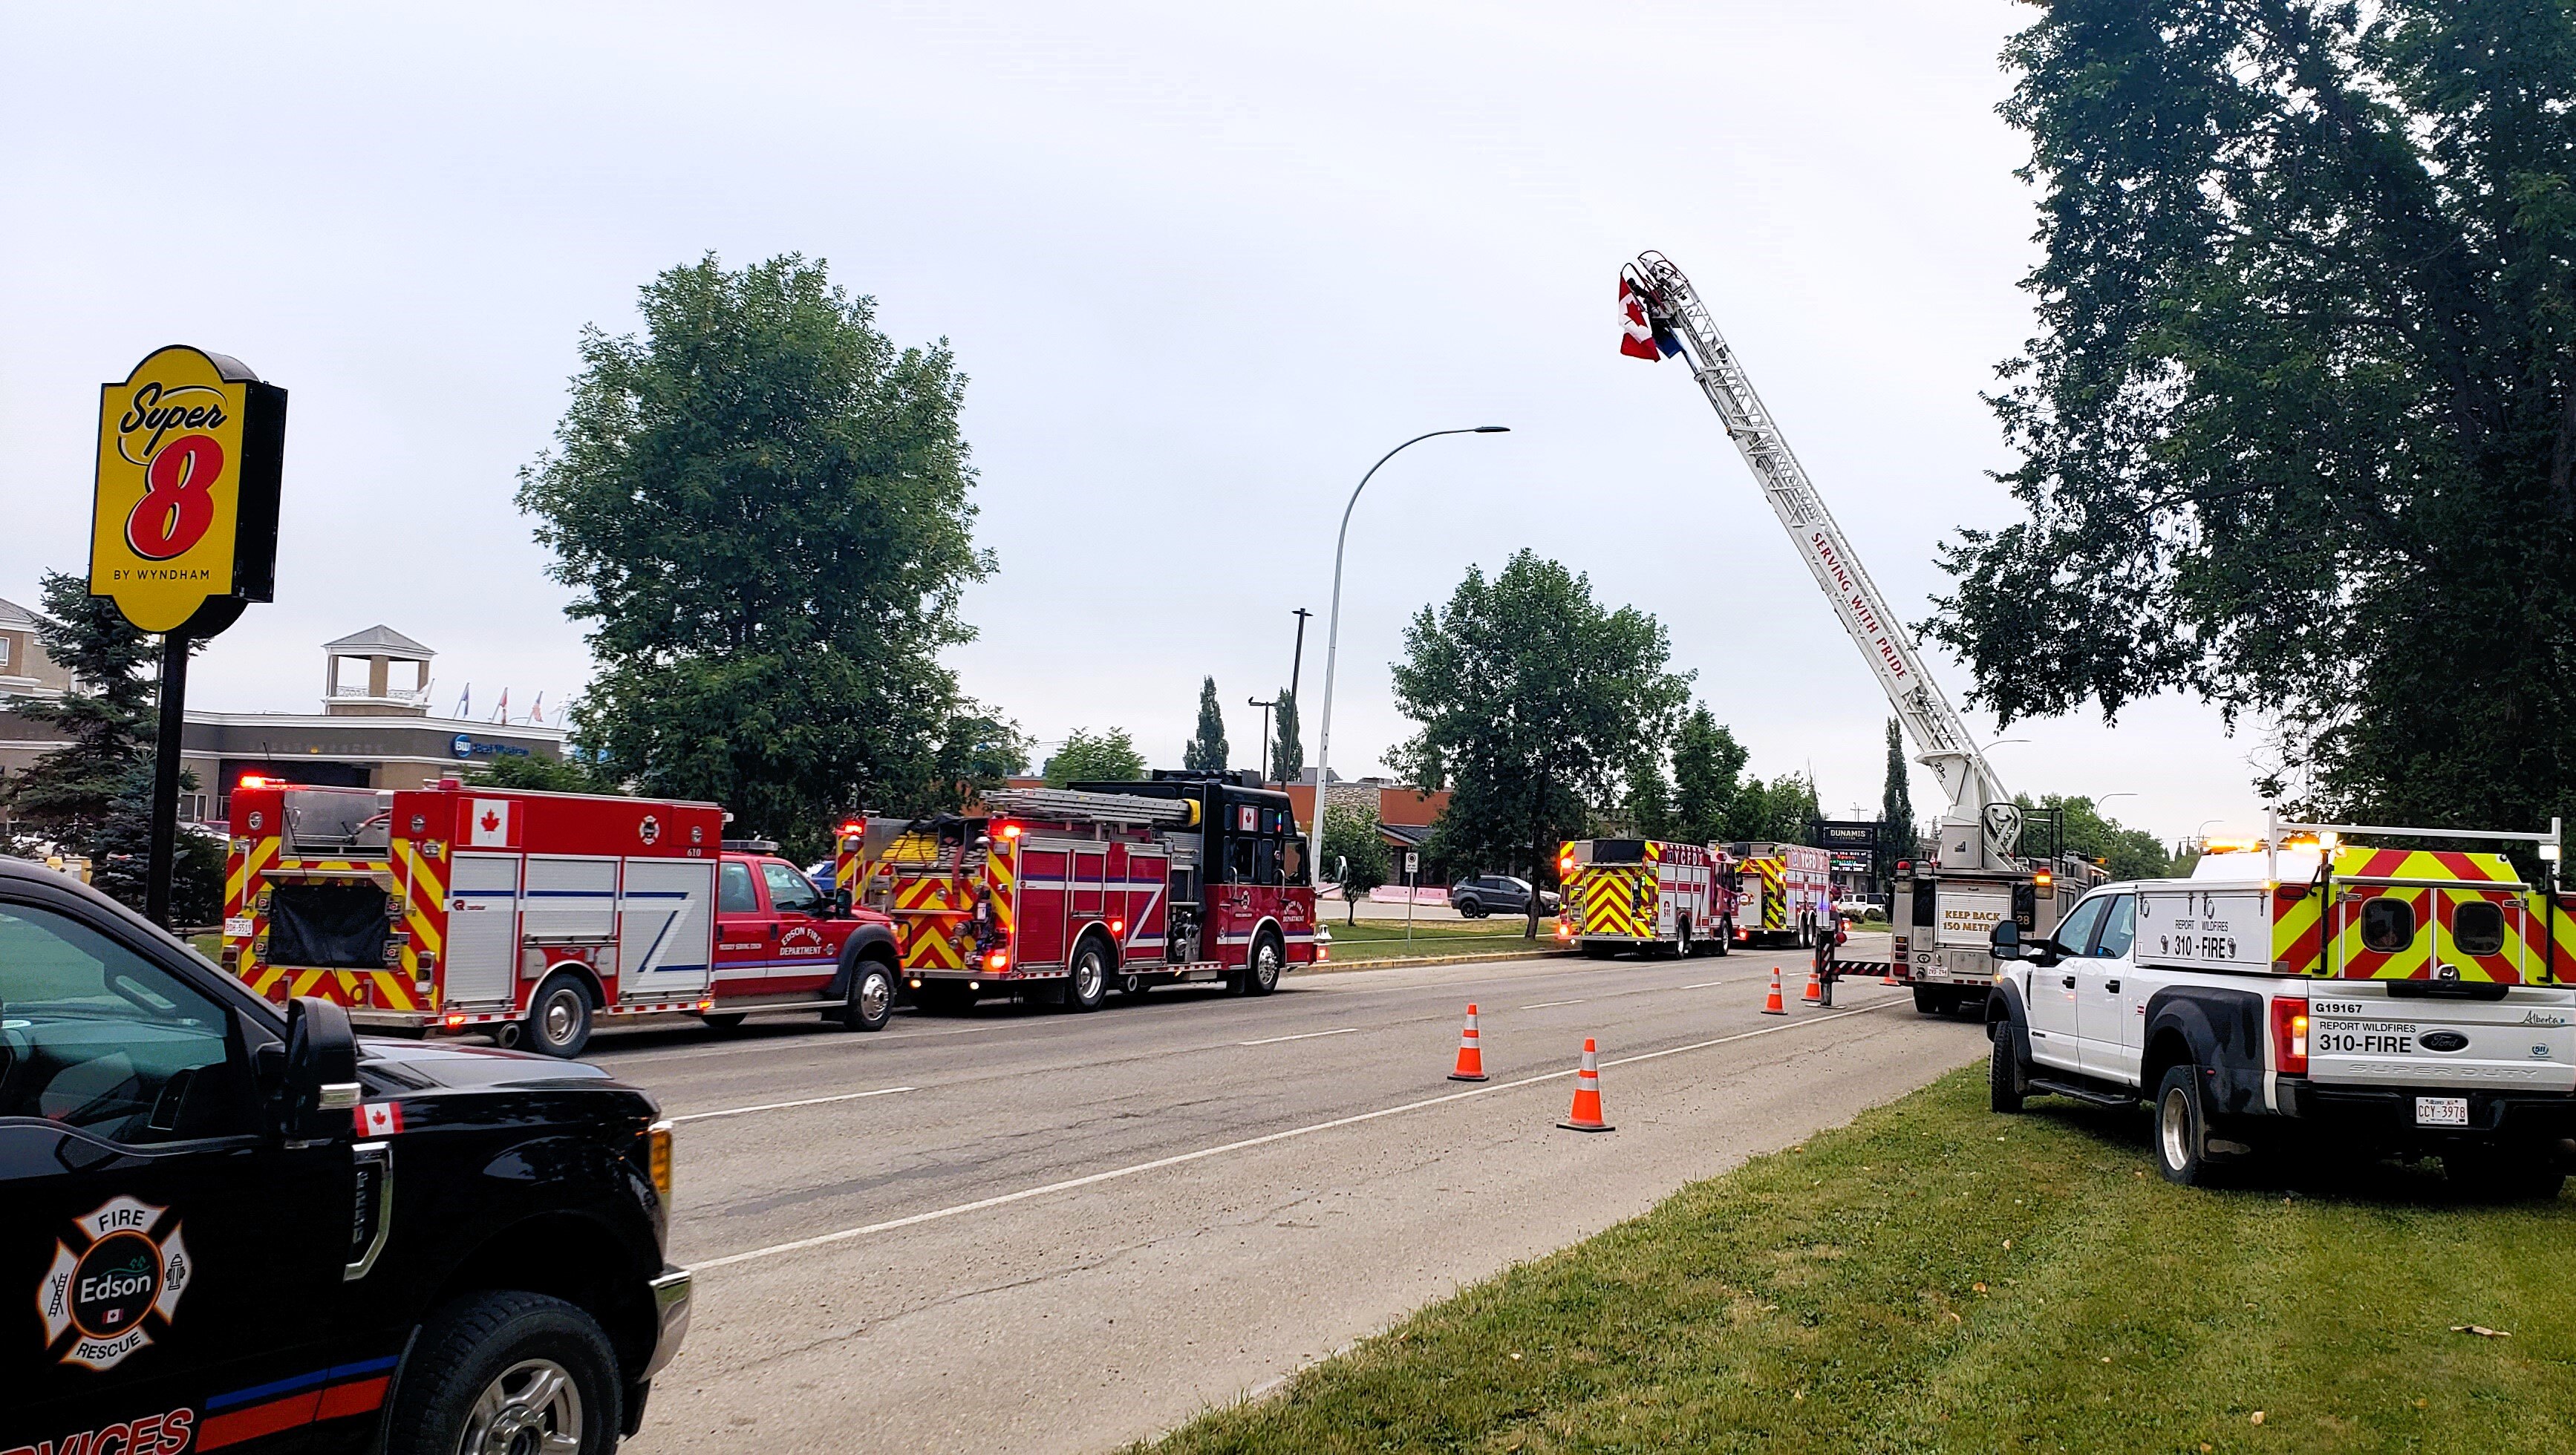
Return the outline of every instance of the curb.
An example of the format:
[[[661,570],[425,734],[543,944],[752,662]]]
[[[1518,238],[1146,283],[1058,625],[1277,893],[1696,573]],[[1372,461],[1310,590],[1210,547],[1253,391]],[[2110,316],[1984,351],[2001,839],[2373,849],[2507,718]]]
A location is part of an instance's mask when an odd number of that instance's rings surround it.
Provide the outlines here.
[[[1461,955],[1396,957],[1358,961],[1331,961],[1319,966],[1311,964],[1295,967],[1298,974],[1327,974],[1367,970],[1455,964],[1491,963],[1574,956],[1576,952],[1551,948],[1504,952],[1483,952]]]

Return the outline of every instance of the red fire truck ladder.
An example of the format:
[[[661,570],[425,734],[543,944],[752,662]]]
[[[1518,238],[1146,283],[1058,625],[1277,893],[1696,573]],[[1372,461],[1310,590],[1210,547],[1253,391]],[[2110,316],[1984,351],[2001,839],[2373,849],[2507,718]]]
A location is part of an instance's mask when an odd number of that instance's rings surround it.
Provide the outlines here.
[[[1915,642],[1879,593],[1687,277],[1665,257],[1650,250],[1622,270],[1623,280],[1644,299],[1657,341],[1671,340],[1690,355],[1697,380],[1838,617],[1868,663],[1917,748],[1918,760],[1935,771],[1951,801],[1943,817],[1943,846],[1962,840],[1981,846],[1981,862],[1971,868],[2014,869],[2021,816],[1945,694],[1926,670]]]

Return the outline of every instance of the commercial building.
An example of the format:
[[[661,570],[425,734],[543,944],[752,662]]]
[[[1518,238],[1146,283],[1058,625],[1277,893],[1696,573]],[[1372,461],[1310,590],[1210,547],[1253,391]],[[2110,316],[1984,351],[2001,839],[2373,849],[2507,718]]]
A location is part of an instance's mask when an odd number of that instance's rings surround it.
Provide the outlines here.
[[[223,822],[231,788],[249,775],[336,786],[408,790],[507,756],[562,757],[565,729],[533,721],[485,722],[432,715],[429,698],[432,649],[387,626],[379,625],[323,645],[324,681],[317,712],[187,712],[182,740],[183,763],[197,778],[197,791],[183,794],[179,807],[182,822]],[[10,667],[0,679],[0,780],[24,771],[43,753],[64,745],[58,730],[19,713],[19,699],[57,697],[70,685],[69,675],[45,657],[34,636],[36,619],[24,610],[0,601],[0,650],[8,651]]]

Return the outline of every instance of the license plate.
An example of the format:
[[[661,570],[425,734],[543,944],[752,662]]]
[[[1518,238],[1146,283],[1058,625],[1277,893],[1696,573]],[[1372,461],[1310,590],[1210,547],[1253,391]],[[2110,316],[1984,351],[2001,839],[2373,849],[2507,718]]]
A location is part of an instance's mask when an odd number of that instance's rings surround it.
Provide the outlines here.
[[[2468,1125],[2468,1099],[2464,1097],[2416,1097],[2415,1102],[2415,1121],[2418,1126],[2455,1126],[2464,1127]]]
[[[240,938],[253,935],[253,920],[248,917],[233,917],[225,920],[223,932],[227,937]]]

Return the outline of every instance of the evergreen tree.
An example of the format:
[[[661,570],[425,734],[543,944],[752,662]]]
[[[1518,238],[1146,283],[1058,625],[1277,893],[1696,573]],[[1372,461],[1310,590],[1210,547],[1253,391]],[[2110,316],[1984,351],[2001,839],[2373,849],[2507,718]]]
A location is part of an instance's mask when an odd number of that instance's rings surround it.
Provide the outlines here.
[[[1277,695],[1277,734],[1273,755],[1271,776],[1274,781],[1285,783],[1295,782],[1303,769],[1303,753],[1299,733],[1297,706],[1294,692],[1282,688]]]
[[[1911,806],[1909,772],[1899,720],[1891,716],[1886,725],[1887,750],[1881,812],[1882,830],[1882,858],[1888,873],[1897,859],[1915,857],[1916,830]]]
[[[20,698],[13,704],[20,717],[52,726],[71,741],[41,757],[7,786],[6,799],[14,825],[12,849],[31,856],[47,849],[91,860],[93,886],[137,910],[144,908],[146,892],[158,705],[157,682],[144,672],[158,657],[157,641],[129,625],[109,598],[89,596],[85,578],[49,571],[42,577],[39,640],[48,656],[71,673],[74,685],[58,699]],[[205,924],[220,912],[225,857],[214,839],[184,829],[177,835],[172,902],[173,924]],[[182,793],[199,787],[194,775],[182,773]]]
[[[1185,769],[1222,772],[1228,766],[1229,746],[1226,739],[1223,718],[1213,677],[1204,679],[1199,706],[1196,734],[1184,748],[1183,765]]]

